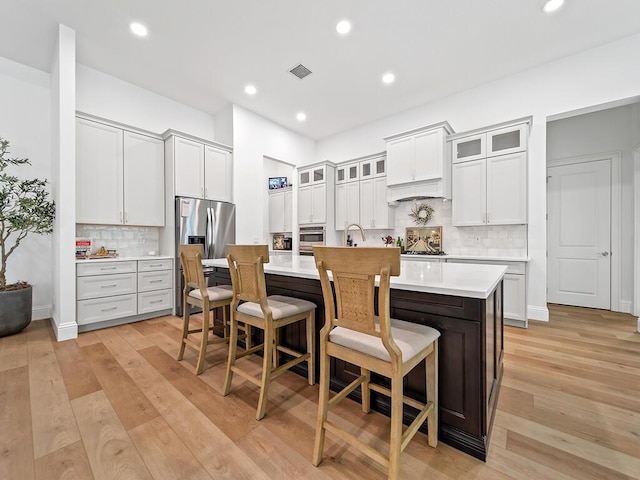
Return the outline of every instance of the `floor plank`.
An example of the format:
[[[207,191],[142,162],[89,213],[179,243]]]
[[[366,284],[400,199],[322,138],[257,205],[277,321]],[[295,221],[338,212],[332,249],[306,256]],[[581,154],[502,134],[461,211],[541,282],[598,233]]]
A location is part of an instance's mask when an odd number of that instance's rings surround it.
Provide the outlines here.
[[[27,338],[27,334],[24,330],[23,332],[9,336],[0,338],[0,371],[10,370],[19,367],[26,366],[28,363]]]
[[[129,431],[129,435],[146,464],[154,479],[159,480],[172,480],[178,478],[187,478],[191,480],[209,480],[213,479],[204,471],[203,467],[169,426],[163,418],[159,417]]]
[[[35,458],[46,455],[58,449],[76,442],[80,439],[78,430],[70,403],[68,394],[52,344],[48,329],[52,328],[45,322],[33,322],[27,329],[31,412]]]
[[[34,478],[34,471],[33,462],[34,456],[31,423],[29,376],[27,365],[13,369],[0,371],[0,479],[19,479],[29,480]]]
[[[65,480],[92,480],[94,479],[82,441],[79,441],[55,451],[43,457],[36,459],[35,466],[36,480],[52,480],[56,479]]]
[[[145,480],[153,478],[149,472],[131,441],[110,402],[102,390],[71,401],[76,416],[89,462],[94,476],[96,480],[116,479],[121,480]]]

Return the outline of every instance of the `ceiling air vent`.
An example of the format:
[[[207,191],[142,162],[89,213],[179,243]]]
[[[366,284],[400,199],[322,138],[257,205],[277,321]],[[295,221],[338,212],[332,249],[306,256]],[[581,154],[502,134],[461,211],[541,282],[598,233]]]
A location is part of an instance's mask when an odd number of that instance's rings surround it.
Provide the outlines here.
[[[308,68],[301,64],[296,65],[298,66],[293,67],[290,71],[290,73],[291,73],[300,79],[302,79],[312,73]]]

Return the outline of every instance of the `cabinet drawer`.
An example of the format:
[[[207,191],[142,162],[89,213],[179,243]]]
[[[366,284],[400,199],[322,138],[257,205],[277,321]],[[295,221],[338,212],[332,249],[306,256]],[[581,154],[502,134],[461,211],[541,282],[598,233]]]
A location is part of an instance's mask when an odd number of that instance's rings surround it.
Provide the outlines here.
[[[506,274],[517,274],[524,275],[526,272],[526,262],[508,261],[487,260],[469,259],[447,259],[448,262],[455,263],[485,264],[492,265],[502,265],[507,266]]]
[[[108,274],[127,273],[135,273],[137,270],[137,261],[116,261],[104,262],[100,262],[80,264],[77,265],[77,276],[80,277],[84,276]],[[86,261],[91,262],[91,259]]]
[[[163,270],[172,270],[172,259],[158,259],[156,260],[142,260],[138,261],[138,272],[156,271]]]
[[[136,293],[136,273],[128,273],[126,274],[102,275],[97,276],[77,277],[77,300],[83,300],[94,298],[109,297],[111,296]]]
[[[131,294],[97,299],[83,300],[77,302],[77,324],[83,325],[108,320],[136,315],[137,313],[137,294]]]
[[[172,286],[172,270],[162,270],[164,271],[150,272],[142,272],[138,273],[138,278],[137,287],[138,292],[143,292],[166,289],[170,289]]]
[[[138,295],[138,314],[142,314],[150,312],[168,309],[172,308],[172,290],[170,289],[140,293]]]

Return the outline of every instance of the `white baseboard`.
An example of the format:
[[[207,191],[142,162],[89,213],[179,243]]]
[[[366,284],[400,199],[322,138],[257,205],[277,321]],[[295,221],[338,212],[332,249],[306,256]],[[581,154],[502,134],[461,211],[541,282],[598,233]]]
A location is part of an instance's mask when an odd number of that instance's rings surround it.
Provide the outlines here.
[[[640,334],[640,318],[638,318],[637,321],[637,330]]]
[[[43,306],[36,306],[32,308],[32,320],[40,320],[47,319],[51,318],[52,305],[45,305]]]
[[[542,307],[529,305],[527,308],[527,316],[529,320],[533,320],[549,322],[549,312],[546,306]]]
[[[56,335],[57,341],[61,342],[62,341],[74,339],[78,337],[78,325],[74,322],[58,323],[54,313],[51,317],[51,323],[54,331]]]
[[[623,313],[627,313],[631,314],[632,312],[631,307],[632,305],[632,301],[628,300],[620,300],[620,301],[619,305],[620,309],[619,311]]]

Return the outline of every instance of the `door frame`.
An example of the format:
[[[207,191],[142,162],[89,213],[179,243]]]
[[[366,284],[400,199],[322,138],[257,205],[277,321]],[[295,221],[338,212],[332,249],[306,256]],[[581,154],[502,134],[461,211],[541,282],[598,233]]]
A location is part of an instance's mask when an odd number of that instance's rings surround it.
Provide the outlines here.
[[[611,253],[610,257],[611,261],[610,306],[611,311],[621,312],[621,303],[620,299],[621,287],[621,231],[622,179],[621,162],[622,154],[619,150],[614,152],[584,155],[579,156],[548,160],[546,168],[559,166],[605,160],[611,160]],[[636,178],[640,177],[638,170],[640,166],[636,163]],[[640,221],[636,218],[636,229],[640,228]],[[549,227],[547,222],[547,244]],[[638,191],[640,197],[640,185],[637,185]],[[549,204],[547,191],[547,209]],[[636,268],[636,278],[638,275],[638,268]],[[637,156],[640,160],[640,151]],[[547,265],[547,276],[549,270]]]
[[[634,315],[640,317],[640,217],[640,143],[632,149],[634,161],[634,249],[634,259],[633,312]],[[640,320],[639,318],[637,328],[640,333]]]

